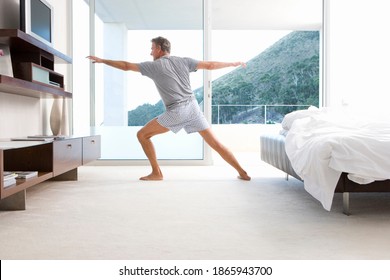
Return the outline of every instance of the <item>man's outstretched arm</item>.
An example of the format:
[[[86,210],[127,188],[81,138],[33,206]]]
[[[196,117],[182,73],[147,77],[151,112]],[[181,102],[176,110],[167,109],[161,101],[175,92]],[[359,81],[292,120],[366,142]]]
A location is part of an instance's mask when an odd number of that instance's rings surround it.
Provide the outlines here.
[[[103,63],[109,66],[125,71],[133,71],[140,72],[140,70],[138,64],[125,61],[121,61],[104,59],[94,56],[87,56],[87,58],[91,60],[94,63]]]
[[[239,66],[246,67],[246,64],[243,62],[226,62],[208,61],[200,61],[197,66],[197,69],[201,69],[212,70],[220,69],[228,67],[235,67]]]

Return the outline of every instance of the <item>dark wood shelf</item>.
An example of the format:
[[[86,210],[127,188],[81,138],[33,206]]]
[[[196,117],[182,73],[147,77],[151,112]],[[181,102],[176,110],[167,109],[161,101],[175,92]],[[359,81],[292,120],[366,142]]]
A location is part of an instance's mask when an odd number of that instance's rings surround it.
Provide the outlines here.
[[[31,36],[18,29],[0,29],[0,43],[8,45],[15,51],[36,50],[37,52],[41,50],[45,51],[51,54],[55,57],[55,63],[72,63],[72,58],[60,52],[46,44]]]
[[[1,198],[10,196],[16,193],[35,185],[50,179],[53,177],[53,172],[38,172],[38,176],[32,178],[24,179],[18,179],[16,180],[16,184],[3,189],[1,193]]]
[[[20,194],[25,205],[25,190],[42,182],[49,180],[77,180],[77,168],[101,157],[100,149],[101,137],[98,135],[89,135],[87,136],[70,136],[63,139],[48,141],[12,141],[8,139],[0,140],[0,210],[23,210],[17,206],[9,208],[9,205],[17,201],[16,205],[20,204]],[[38,171],[38,176],[26,179],[17,179],[15,184],[4,188],[3,176],[4,171]]]
[[[0,92],[2,92],[20,95],[31,97],[40,98],[48,98],[59,97],[72,98],[72,93],[64,91],[63,89],[58,87],[36,82],[31,82],[3,75],[0,75]]]
[[[59,97],[72,98],[72,93],[68,92],[64,90],[63,76],[61,74],[54,72],[54,63],[72,63],[72,59],[68,56],[58,51],[28,34],[18,29],[0,29],[0,43],[9,46],[13,70],[13,76],[0,75],[0,92],[38,98],[54,98]],[[28,77],[28,73],[26,64],[33,65],[47,71],[49,77],[47,82],[34,80],[33,73]],[[59,86],[49,84],[49,81],[56,82]]]

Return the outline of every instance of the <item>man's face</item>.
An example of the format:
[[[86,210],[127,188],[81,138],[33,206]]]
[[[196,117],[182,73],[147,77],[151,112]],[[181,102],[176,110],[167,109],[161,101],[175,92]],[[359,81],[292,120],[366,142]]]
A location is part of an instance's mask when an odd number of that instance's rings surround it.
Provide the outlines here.
[[[151,51],[150,55],[154,58],[152,59],[155,60],[159,58],[163,55],[163,51],[162,53],[161,48],[160,46],[156,46],[156,44],[154,43],[152,43]]]

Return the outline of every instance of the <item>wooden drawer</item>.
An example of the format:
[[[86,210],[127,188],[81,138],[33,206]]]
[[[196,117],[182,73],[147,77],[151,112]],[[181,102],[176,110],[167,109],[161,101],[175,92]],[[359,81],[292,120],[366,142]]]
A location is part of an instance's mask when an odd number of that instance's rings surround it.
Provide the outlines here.
[[[70,139],[55,141],[53,143],[53,176],[56,176],[76,168],[82,165],[82,138],[76,138],[74,139]]]
[[[83,165],[90,162],[95,160],[101,157],[101,139],[100,135],[95,135],[97,136],[92,136],[84,137],[83,140],[82,161]]]

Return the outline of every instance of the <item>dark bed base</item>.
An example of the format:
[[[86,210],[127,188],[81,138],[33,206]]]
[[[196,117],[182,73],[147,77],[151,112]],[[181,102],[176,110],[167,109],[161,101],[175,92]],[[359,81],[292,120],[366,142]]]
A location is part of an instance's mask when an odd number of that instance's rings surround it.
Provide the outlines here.
[[[348,179],[347,173],[342,173],[338,182],[336,186],[335,193],[343,193],[343,211],[345,215],[350,215],[349,204],[349,193],[364,192],[390,192],[390,180],[379,181],[375,181],[369,184],[361,185]]]
[[[301,181],[303,180],[295,173],[287,156],[285,150],[285,137],[281,135],[262,135],[260,138],[260,143],[261,159],[267,163],[285,172],[286,172],[286,180],[290,175]],[[349,193],[364,192],[390,192],[390,180],[378,181],[363,185],[354,182],[348,179],[347,173],[342,173],[336,186],[335,193],[343,193],[343,213],[350,216],[349,201]]]

